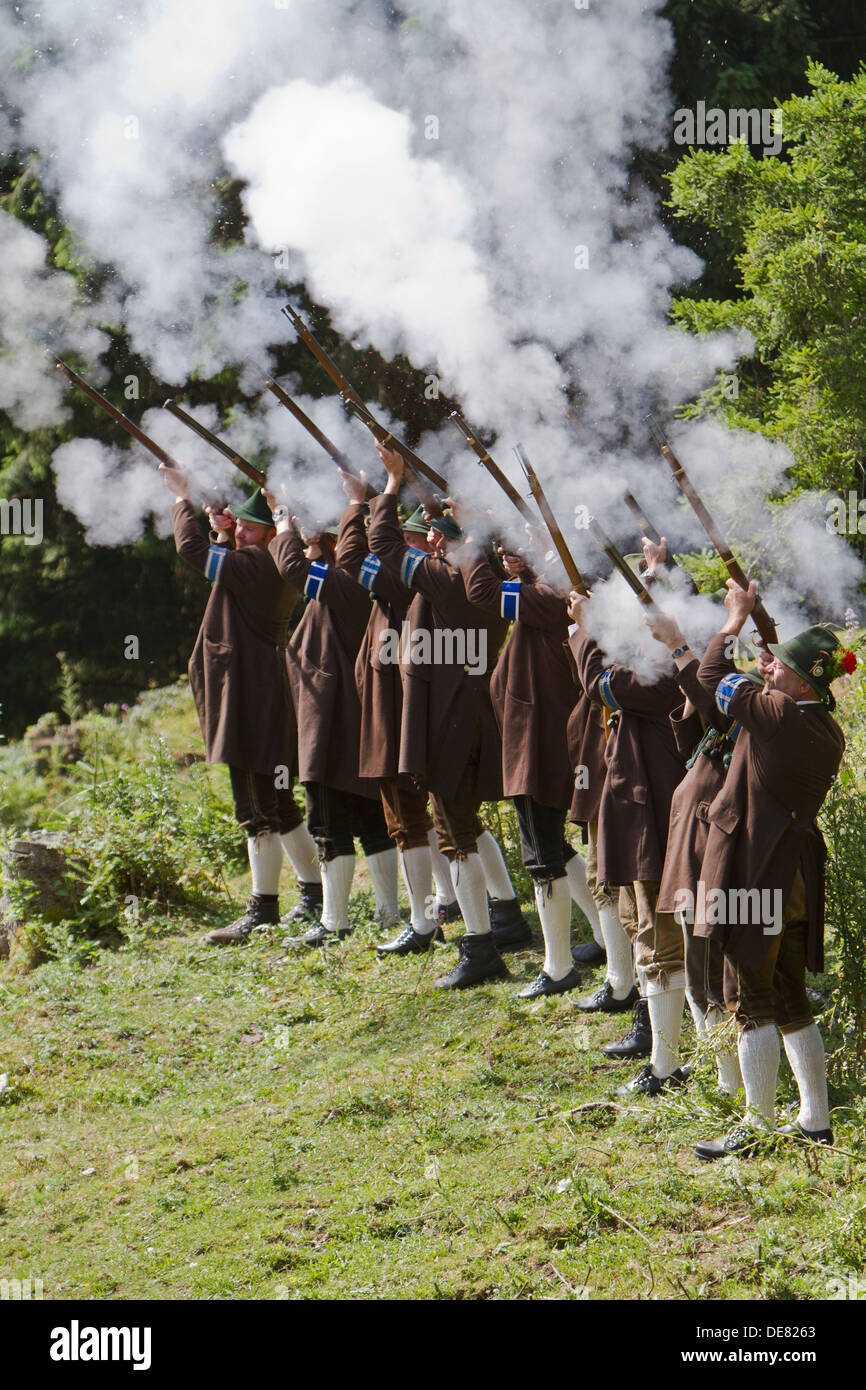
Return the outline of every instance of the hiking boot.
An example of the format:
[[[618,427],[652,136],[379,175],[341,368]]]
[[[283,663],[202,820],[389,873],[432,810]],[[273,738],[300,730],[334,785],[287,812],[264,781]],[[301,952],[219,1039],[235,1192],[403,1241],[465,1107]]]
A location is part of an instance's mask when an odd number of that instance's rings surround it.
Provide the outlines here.
[[[509,900],[490,900],[489,913],[493,940],[499,953],[524,949],[532,945],[532,937],[531,928],[522,913],[518,902],[516,898]]]
[[[499,953],[492,933],[468,934],[458,940],[459,959],[456,967],[448,974],[434,981],[437,989],[463,989],[490,980],[509,977],[509,972]]]
[[[299,886],[300,892],[298,903],[280,918],[280,925],[288,927],[292,927],[304,921],[316,922],[322,909],[323,901],[323,891],[321,882],[306,883],[301,882]]]
[[[744,1124],[739,1126],[722,1138],[713,1140],[701,1141],[696,1145],[694,1151],[696,1156],[704,1161],[711,1161],[733,1155],[742,1156],[749,1156],[759,1147],[760,1137],[754,1129]]]
[[[639,997],[633,1007],[632,1026],[621,1040],[605,1045],[602,1050],[608,1056],[618,1058],[636,1058],[649,1055],[652,1050],[652,1034],[647,1000]]]
[[[622,999],[616,999],[610,981],[606,981],[603,985],[591,995],[578,998],[576,1002],[576,1007],[583,1012],[617,1013],[631,1011],[639,997],[637,987],[633,986],[629,993]]]
[[[816,1131],[806,1130],[798,1121],[780,1127],[777,1132],[783,1136],[807,1140],[814,1143],[827,1146],[832,1146],[834,1141],[832,1129],[824,1129]]]
[[[288,938],[284,944],[287,949],[299,948],[303,946],[314,948],[326,945],[343,939],[351,934],[351,929],[345,928],[335,930],[327,927],[320,922],[314,928],[302,935]]]
[[[581,966],[593,968],[607,962],[606,951],[593,940],[573,947],[571,953],[574,963]]]
[[[403,956],[411,954],[422,954],[430,950],[434,942],[444,942],[445,938],[441,930],[438,926],[431,932],[425,934],[417,933],[409,923],[393,940],[376,947],[377,957],[392,956]]]
[[[244,943],[254,929],[267,925],[277,925],[279,921],[279,905],[277,896],[265,901],[258,894],[251,894],[244,915],[228,926],[209,932],[204,939],[204,944],[219,946]]]
[[[459,904],[455,899],[454,901],[437,907],[437,921],[440,929],[449,923],[462,921],[462,913]]]
[[[621,1099],[627,1099],[637,1095],[656,1096],[665,1090],[683,1086],[687,1080],[681,1069],[677,1068],[672,1073],[665,1077],[657,1077],[653,1072],[651,1064],[647,1064],[638,1074],[635,1078],[618,1089],[616,1094]]]
[[[554,980],[542,970],[530,984],[518,992],[517,998],[531,999],[568,992],[578,987],[580,983],[580,975],[576,969],[572,968],[566,975],[558,980]]]

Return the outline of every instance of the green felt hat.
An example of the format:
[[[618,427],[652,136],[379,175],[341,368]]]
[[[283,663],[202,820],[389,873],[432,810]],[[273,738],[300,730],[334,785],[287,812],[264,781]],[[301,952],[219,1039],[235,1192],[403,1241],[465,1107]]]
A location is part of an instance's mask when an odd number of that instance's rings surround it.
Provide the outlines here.
[[[227,507],[228,512],[237,519],[271,527],[275,524],[269,507],[258,486],[243,505],[237,507],[231,506]]]
[[[425,514],[424,507],[419,505],[411,515],[406,518],[401,524],[401,530],[413,533],[426,535],[429,529],[429,523],[424,520]]]
[[[444,514],[442,516],[434,518],[430,521],[430,528],[434,529],[447,538],[453,540],[459,539],[462,534],[461,528],[451,516]]]
[[[830,691],[830,684],[839,673],[835,656],[839,643],[835,634],[827,626],[818,625],[807,628],[785,643],[768,644],[768,651],[783,664],[812,686],[829,709],[835,709],[835,700]]]

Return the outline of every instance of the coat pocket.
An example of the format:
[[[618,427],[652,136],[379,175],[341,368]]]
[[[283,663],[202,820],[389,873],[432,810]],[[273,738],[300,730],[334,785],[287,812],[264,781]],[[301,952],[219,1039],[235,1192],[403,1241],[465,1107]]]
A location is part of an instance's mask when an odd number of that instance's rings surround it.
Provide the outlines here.
[[[203,644],[204,656],[206,667],[219,672],[225,672],[231,664],[232,656],[232,648],[230,644],[213,640],[205,634]]]

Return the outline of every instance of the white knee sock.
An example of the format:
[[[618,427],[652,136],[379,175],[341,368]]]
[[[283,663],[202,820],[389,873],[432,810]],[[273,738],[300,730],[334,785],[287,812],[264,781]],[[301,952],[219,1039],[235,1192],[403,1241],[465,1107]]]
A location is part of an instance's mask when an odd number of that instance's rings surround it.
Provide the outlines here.
[[[751,1121],[759,1126],[772,1127],[775,1119],[775,1104],[780,1054],[779,1037],[775,1024],[766,1024],[759,1027],[740,1030],[738,1040],[738,1052],[746,1099],[746,1120]]]
[[[625,998],[635,983],[633,952],[631,942],[622,925],[617,908],[614,904],[609,904],[599,909],[599,917],[607,958],[607,979],[612,986],[614,997],[618,999]]]
[[[323,906],[321,916],[321,923],[331,930],[348,929],[348,906],[355,865],[355,854],[336,857],[329,861],[322,861]]]
[[[516,896],[505,862],[501,848],[490,831],[485,830],[477,838],[478,851],[486,883],[486,888],[490,898],[505,901],[513,900]]]
[[[431,891],[432,881],[431,852],[428,846],[406,849],[401,852],[401,863],[410,903],[412,928],[418,935],[430,934],[436,927],[436,916],[427,917],[428,899],[432,897]]]
[[[647,980],[645,989],[652,1033],[651,1063],[653,1074],[657,1077],[668,1077],[680,1064],[679,1048],[685,997],[685,978],[682,971],[670,976],[666,987],[660,987],[657,979]]]
[[[536,883],[535,888],[535,898],[545,945],[545,955],[542,969],[551,980],[562,980],[574,967],[570,949],[571,923],[571,899],[567,879],[561,876],[546,883]]]
[[[279,834],[272,832],[266,832],[253,837],[248,837],[247,843],[252,879],[252,893],[274,896],[278,894],[283,852]]]
[[[811,1132],[830,1128],[829,1105],[827,1087],[825,1049],[817,1025],[813,1023],[795,1032],[782,1035],[785,1051],[800,1094],[800,1106],[797,1121],[805,1129]]]
[[[566,863],[566,876],[571,896],[589,922],[595,943],[603,948],[604,944],[597,907],[586,881],[584,860],[576,852]]]
[[[737,1049],[733,1045],[732,1017],[729,1012],[716,1005],[710,1005],[705,1020],[706,1037],[712,1044],[716,1063],[719,1087],[722,1092],[731,1095],[735,1094],[743,1085]]]
[[[454,889],[449,862],[438,848],[438,839],[435,829],[431,829],[428,836],[430,845],[432,872],[436,884],[437,894],[437,907],[451,905],[455,900]]]
[[[699,1042],[706,1042],[710,1031],[703,1007],[686,988],[686,998],[695,1028],[697,1037]]]
[[[453,885],[467,933],[472,935],[487,933],[491,931],[487,901],[487,885],[479,854],[468,854],[465,858],[453,860],[450,865]]]
[[[305,883],[321,883],[321,875],[317,848],[305,822],[303,822],[291,831],[280,837],[283,848],[300,882]]]
[[[365,856],[372,881],[375,895],[377,916],[382,924],[388,926],[392,925],[399,919],[398,898],[398,856],[396,847]]]

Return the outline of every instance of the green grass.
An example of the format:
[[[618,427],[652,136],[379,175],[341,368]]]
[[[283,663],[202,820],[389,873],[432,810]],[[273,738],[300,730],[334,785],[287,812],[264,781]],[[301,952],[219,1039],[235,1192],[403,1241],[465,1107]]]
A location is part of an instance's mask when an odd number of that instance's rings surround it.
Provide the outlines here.
[[[42,1278],[48,1298],[516,1298],[825,1298],[827,1272],[862,1271],[866,1254],[864,1148],[860,1106],[836,1114],[837,1152],[819,1152],[781,1142],[763,1159],[702,1166],[690,1153],[694,1139],[724,1130],[733,1111],[713,1095],[708,1064],[686,1095],[619,1105],[614,1088],[633,1070],[604,1060],[598,1045],[620,1033],[623,1020],[577,1019],[567,997],[528,1006],[516,999],[516,986],[538,968],[532,952],[509,958],[514,979],[455,994],[433,990],[433,976],[453,960],[452,948],[439,948],[432,959],[376,962],[367,926],[331,952],[287,957],[279,937],[224,952],[200,945],[201,925],[180,919],[161,923],[84,971],[58,961],[2,983],[2,1065],[10,1084],[0,1109],[4,1134],[0,1204],[0,1276]]]
[[[538,970],[536,951],[507,957],[513,978],[457,994],[434,990],[433,979],[454,964],[454,946],[437,948],[431,959],[376,961],[367,874],[360,868],[354,935],[327,953],[287,954],[280,933],[258,936],[245,948],[218,950],[200,944],[205,929],[233,917],[247,888],[243,876],[230,879],[235,901],[213,890],[194,904],[143,908],[118,950],[57,930],[47,940],[56,957],[33,968],[26,943],[0,971],[0,1153],[0,1279],[42,1278],[45,1298],[643,1298],[748,1299],[826,1298],[833,1277],[866,1279],[866,1184],[863,1099],[855,1083],[831,1091],[837,1148],[817,1151],[780,1140],[759,1158],[704,1166],[691,1154],[695,1140],[725,1132],[739,1109],[716,1094],[709,1057],[683,1094],[620,1104],[614,1092],[635,1070],[604,1058],[600,1044],[622,1034],[628,1019],[577,1016],[569,996],[527,1005],[516,990]],[[144,759],[155,734],[177,753],[200,750],[188,690],[152,691],[124,721],[88,715],[89,739],[105,762]],[[86,771],[55,769],[45,781],[35,781],[17,744],[0,757],[0,779],[14,771],[20,806],[50,825],[85,783]],[[508,860],[516,871],[511,821],[502,816]],[[780,1099],[793,1102],[793,1085],[783,1061]],[[215,795],[227,798],[223,770],[213,770]]]

